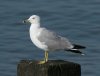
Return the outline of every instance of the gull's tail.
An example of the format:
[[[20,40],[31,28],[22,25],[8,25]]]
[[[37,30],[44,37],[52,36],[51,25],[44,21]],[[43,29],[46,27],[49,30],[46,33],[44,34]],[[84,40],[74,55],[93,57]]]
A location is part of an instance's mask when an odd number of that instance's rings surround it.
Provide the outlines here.
[[[85,55],[79,50],[81,49],[85,49],[87,47],[75,44],[73,44],[74,47],[73,48],[68,50],[66,48],[65,51],[69,51],[74,53],[78,53],[82,55]]]

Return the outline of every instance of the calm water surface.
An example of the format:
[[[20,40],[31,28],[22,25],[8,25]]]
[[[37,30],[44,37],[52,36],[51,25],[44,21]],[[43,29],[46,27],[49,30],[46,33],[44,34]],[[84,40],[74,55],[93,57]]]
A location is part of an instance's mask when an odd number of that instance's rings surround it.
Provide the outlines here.
[[[30,15],[35,14],[39,15],[42,19],[41,21],[41,25],[51,30],[53,30],[55,31],[60,35],[67,37],[74,43],[78,43],[87,46],[87,49],[83,52],[87,54],[84,56],[82,56],[70,53],[60,51],[58,52],[50,52],[49,56],[51,60],[52,59],[61,59],[70,61],[75,62],[81,64],[82,68],[82,76],[100,76],[100,0],[0,0],[0,76],[16,76],[17,65],[20,60],[25,59],[34,59],[41,60],[43,57],[44,52],[34,46],[31,41],[29,37],[29,33],[28,31],[30,26],[22,23],[22,21],[30,16]]]

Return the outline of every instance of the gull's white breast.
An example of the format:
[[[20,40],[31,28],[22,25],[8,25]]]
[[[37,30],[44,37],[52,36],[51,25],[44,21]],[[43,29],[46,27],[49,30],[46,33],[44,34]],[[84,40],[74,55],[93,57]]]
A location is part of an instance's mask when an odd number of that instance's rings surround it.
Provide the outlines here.
[[[30,31],[30,37],[32,41],[37,47],[46,51],[47,49],[48,51],[48,48],[46,44],[45,46],[45,42],[40,42],[38,39],[39,33],[40,35],[41,29],[39,28],[35,28],[31,26],[30,29],[29,33]]]

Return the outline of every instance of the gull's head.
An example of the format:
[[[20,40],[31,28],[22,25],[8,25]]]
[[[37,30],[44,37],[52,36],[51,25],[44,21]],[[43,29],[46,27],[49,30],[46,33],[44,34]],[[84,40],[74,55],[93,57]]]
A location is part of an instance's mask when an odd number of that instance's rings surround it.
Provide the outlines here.
[[[40,17],[37,15],[33,15],[31,16],[27,19],[22,22],[27,23],[35,24],[40,23]]]

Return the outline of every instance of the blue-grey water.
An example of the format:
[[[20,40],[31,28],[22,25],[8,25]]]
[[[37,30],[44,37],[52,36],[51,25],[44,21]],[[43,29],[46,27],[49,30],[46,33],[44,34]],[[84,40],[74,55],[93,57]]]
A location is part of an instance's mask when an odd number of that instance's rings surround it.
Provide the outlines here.
[[[20,60],[27,59],[29,59],[42,60],[44,53],[44,52],[34,46],[30,39],[29,34],[29,27],[31,27],[27,24],[23,24],[22,21],[27,18],[33,14],[36,14],[40,16],[41,18],[41,26],[45,27],[58,33],[58,34],[69,38],[71,42],[81,44],[86,46],[88,48],[82,51],[87,55],[83,56],[82,56],[75,54],[62,51],[56,52],[50,52],[49,54],[49,58],[52,59],[60,59],[78,63],[81,64],[82,74],[82,76],[100,76],[100,0],[0,0],[0,76],[16,76],[17,66]]]

